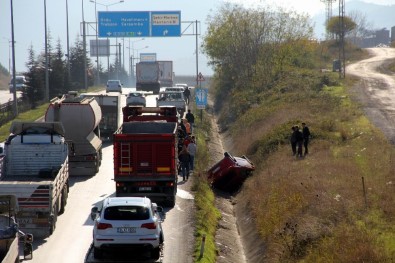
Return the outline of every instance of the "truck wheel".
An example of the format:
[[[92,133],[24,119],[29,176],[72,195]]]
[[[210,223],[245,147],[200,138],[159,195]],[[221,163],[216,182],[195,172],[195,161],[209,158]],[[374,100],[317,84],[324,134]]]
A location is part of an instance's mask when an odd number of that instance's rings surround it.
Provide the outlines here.
[[[151,258],[155,260],[158,260],[160,257],[160,247],[156,247],[158,248],[154,248],[151,252]]]
[[[55,206],[53,210],[53,215],[52,219],[50,223],[49,234],[52,235],[55,229],[56,225],[57,218],[58,214],[58,207],[56,203]]]
[[[67,186],[65,185],[62,191],[61,203],[61,207],[59,213],[59,215],[63,214],[65,210],[65,205],[66,207],[68,195]]]
[[[171,198],[173,199],[167,200],[165,202],[165,206],[170,207],[171,207],[171,208],[175,206],[176,200],[175,202],[175,198]]]
[[[103,256],[103,251],[101,249],[94,247],[93,250],[93,255],[95,259],[101,259]]]

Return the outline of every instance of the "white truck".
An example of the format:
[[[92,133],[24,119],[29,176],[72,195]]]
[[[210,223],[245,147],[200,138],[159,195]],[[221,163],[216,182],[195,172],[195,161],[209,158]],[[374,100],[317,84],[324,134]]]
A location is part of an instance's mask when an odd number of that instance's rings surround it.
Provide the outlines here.
[[[160,87],[172,87],[174,83],[173,82],[173,61],[157,61],[159,65],[159,77]]]
[[[102,141],[100,137],[100,131],[99,124],[102,118],[102,111],[97,101],[93,98],[82,98],[71,92],[59,98],[55,98],[51,100],[46,112],[45,117],[45,122],[60,122],[64,125],[66,142],[69,146],[69,156],[70,176],[91,176],[97,173],[101,164],[102,156]]]
[[[186,103],[183,92],[179,91],[170,91],[166,90],[159,93],[156,104],[157,107],[166,106],[175,106],[180,114],[180,116],[183,116],[185,111],[186,111]]]
[[[10,130],[11,134],[5,144],[5,156],[0,161],[4,162],[3,168],[0,172],[0,194],[15,195],[17,199],[19,210],[17,214],[20,229],[36,236],[47,236],[53,233],[56,225],[58,215],[64,212],[67,201],[69,188],[68,147],[64,138],[64,130],[61,123],[51,122],[46,123],[42,122],[13,122]]]
[[[82,98],[95,98],[99,105],[101,109],[102,114],[102,118],[99,125],[100,131],[100,137],[103,139],[108,139],[112,140],[112,134],[121,126],[122,122],[122,117],[121,113],[122,109],[121,100],[121,94],[106,94],[88,93],[84,93],[79,96]]]
[[[151,91],[155,94],[158,94],[160,89],[160,80],[159,78],[160,74],[159,63],[156,61],[151,62],[145,61],[143,61],[136,64],[136,90],[139,91]]]
[[[15,195],[0,195],[0,263],[11,263],[20,262],[20,250],[23,249],[23,261],[32,259],[32,250],[33,235],[24,233],[20,231],[18,225],[16,221],[16,217],[18,210],[17,199]],[[20,249],[20,244],[23,244],[23,248]]]

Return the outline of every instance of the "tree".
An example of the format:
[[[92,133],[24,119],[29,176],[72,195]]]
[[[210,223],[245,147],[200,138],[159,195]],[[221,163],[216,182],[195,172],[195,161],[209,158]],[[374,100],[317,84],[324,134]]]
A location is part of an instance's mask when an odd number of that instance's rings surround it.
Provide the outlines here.
[[[45,82],[44,73],[45,75],[45,69],[35,58],[35,54],[32,46],[31,45],[28,51],[29,53],[28,61],[26,65],[28,69],[26,75],[28,83],[27,85],[28,87],[23,93],[23,99],[26,99],[31,105],[33,109],[39,104],[39,100],[44,98]]]
[[[63,54],[61,43],[59,38],[56,48],[56,53],[55,51],[51,57],[51,68],[50,89],[49,94],[51,99],[52,98],[68,92],[67,91],[66,85],[67,83],[67,72],[66,63],[64,59],[64,52]]]
[[[333,16],[327,23],[326,28],[327,32],[331,33],[339,37],[341,32],[342,32],[341,29],[340,17],[338,16]],[[352,18],[345,16],[344,18],[343,16],[344,26],[344,34],[345,36],[357,27],[356,23],[352,20]]]
[[[79,38],[78,35],[75,42],[75,46],[70,48],[70,66],[71,78],[73,81],[71,84],[71,89],[76,90],[80,90],[84,89],[85,78],[84,71],[84,56],[86,57],[87,69],[88,79],[88,83],[93,83],[93,75],[88,73],[92,67],[91,62],[89,57],[87,57],[87,54],[84,54],[83,43]]]

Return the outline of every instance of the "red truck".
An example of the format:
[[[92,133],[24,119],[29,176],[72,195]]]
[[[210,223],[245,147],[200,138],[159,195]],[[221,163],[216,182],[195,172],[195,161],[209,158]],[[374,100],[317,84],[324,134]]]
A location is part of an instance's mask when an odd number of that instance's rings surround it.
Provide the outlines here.
[[[134,107],[126,107],[123,109],[124,115],[124,122],[118,130],[113,135],[114,165],[114,179],[116,183],[116,196],[144,196],[148,197],[155,202],[172,207],[175,205],[175,199],[177,188],[177,122],[171,122],[156,120],[142,120],[140,114],[140,122],[135,119],[128,119],[128,115],[127,111],[131,111]]]

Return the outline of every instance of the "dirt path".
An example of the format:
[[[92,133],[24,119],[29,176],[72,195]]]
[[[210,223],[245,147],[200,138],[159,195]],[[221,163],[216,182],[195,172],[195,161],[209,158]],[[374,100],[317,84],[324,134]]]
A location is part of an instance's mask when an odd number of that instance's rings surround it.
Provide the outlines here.
[[[367,116],[372,123],[382,131],[391,143],[395,144],[395,76],[386,70],[386,66],[395,59],[395,49],[391,48],[370,48],[368,50],[372,57],[350,65],[346,69],[346,74],[353,75],[360,79],[352,90],[355,96],[362,105]]]

